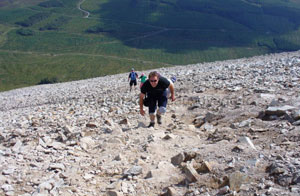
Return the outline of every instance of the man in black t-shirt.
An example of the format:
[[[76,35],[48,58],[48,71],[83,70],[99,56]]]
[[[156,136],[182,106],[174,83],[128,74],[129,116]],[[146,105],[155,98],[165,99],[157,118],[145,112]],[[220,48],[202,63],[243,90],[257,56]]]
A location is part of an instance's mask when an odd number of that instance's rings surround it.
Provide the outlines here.
[[[171,96],[171,100],[174,101],[175,99],[174,88],[173,84],[169,82],[169,80],[161,76],[160,76],[158,72],[154,71],[149,74],[148,79],[143,85],[141,89],[140,97],[139,101],[140,109],[140,113],[143,117],[145,114],[145,112],[143,108],[143,100],[147,94],[147,96],[149,100],[149,109],[150,121],[151,121],[148,127],[154,127],[155,123],[155,113],[156,111],[156,115],[158,124],[161,124],[161,115],[165,113],[166,111],[167,102],[168,98],[167,97],[167,93],[166,89],[170,87]],[[159,108],[157,111],[157,107]]]

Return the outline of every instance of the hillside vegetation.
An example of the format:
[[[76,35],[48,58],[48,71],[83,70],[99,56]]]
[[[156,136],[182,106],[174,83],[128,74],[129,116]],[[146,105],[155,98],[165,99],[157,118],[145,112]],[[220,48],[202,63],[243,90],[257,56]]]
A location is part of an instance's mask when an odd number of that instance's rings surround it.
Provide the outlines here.
[[[300,50],[300,2],[293,0],[144,0],[24,0],[0,0],[0,91],[38,84],[48,78],[53,78],[59,82],[82,79],[118,73],[127,72],[132,66],[139,70],[144,70],[157,67],[163,67],[181,64],[187,64],[252,56],[276,52]]]

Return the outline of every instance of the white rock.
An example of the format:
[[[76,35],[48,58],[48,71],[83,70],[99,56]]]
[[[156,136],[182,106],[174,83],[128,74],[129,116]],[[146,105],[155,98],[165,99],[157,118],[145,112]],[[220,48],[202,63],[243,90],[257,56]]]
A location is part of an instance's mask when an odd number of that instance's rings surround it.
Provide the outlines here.
[[[2,188],[5,192],[14,191],[14,189],[12,185],[6,184],[4,184],[1,186],[1,190]]]
[[[249,137],[240,137],[239,140],[239,142],[247,144],[253,149],[256,150],[256,148],[252,142]]]
[[[21,140],[17,140],[17,141],[14,146],[13,145],[12,151],[18,153],[19,152],[21,147],[22,147],[22,141]]]
[[[48,181],[44,182],[39,185],[40,190],[49,190],[50,191],[53,187],[53,185]]]

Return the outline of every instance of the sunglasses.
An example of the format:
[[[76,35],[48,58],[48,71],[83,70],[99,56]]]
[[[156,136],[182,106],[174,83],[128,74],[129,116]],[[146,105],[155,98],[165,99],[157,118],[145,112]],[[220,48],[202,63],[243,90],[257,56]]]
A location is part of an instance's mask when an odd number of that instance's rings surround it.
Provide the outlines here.
[[[150,82],[157,82],[157,80],[150,80]]]

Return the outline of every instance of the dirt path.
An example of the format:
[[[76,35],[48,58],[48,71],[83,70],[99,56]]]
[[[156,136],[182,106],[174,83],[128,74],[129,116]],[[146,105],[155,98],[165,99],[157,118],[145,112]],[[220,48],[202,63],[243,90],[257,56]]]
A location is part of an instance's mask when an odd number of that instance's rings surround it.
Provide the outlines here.
[[[84,10],[81,8],[81,4],[85,2],[85,0],[80,0],[77,6],[78,9],[84,13],[84,18],[88,18],[90,14],[88,11]]]

